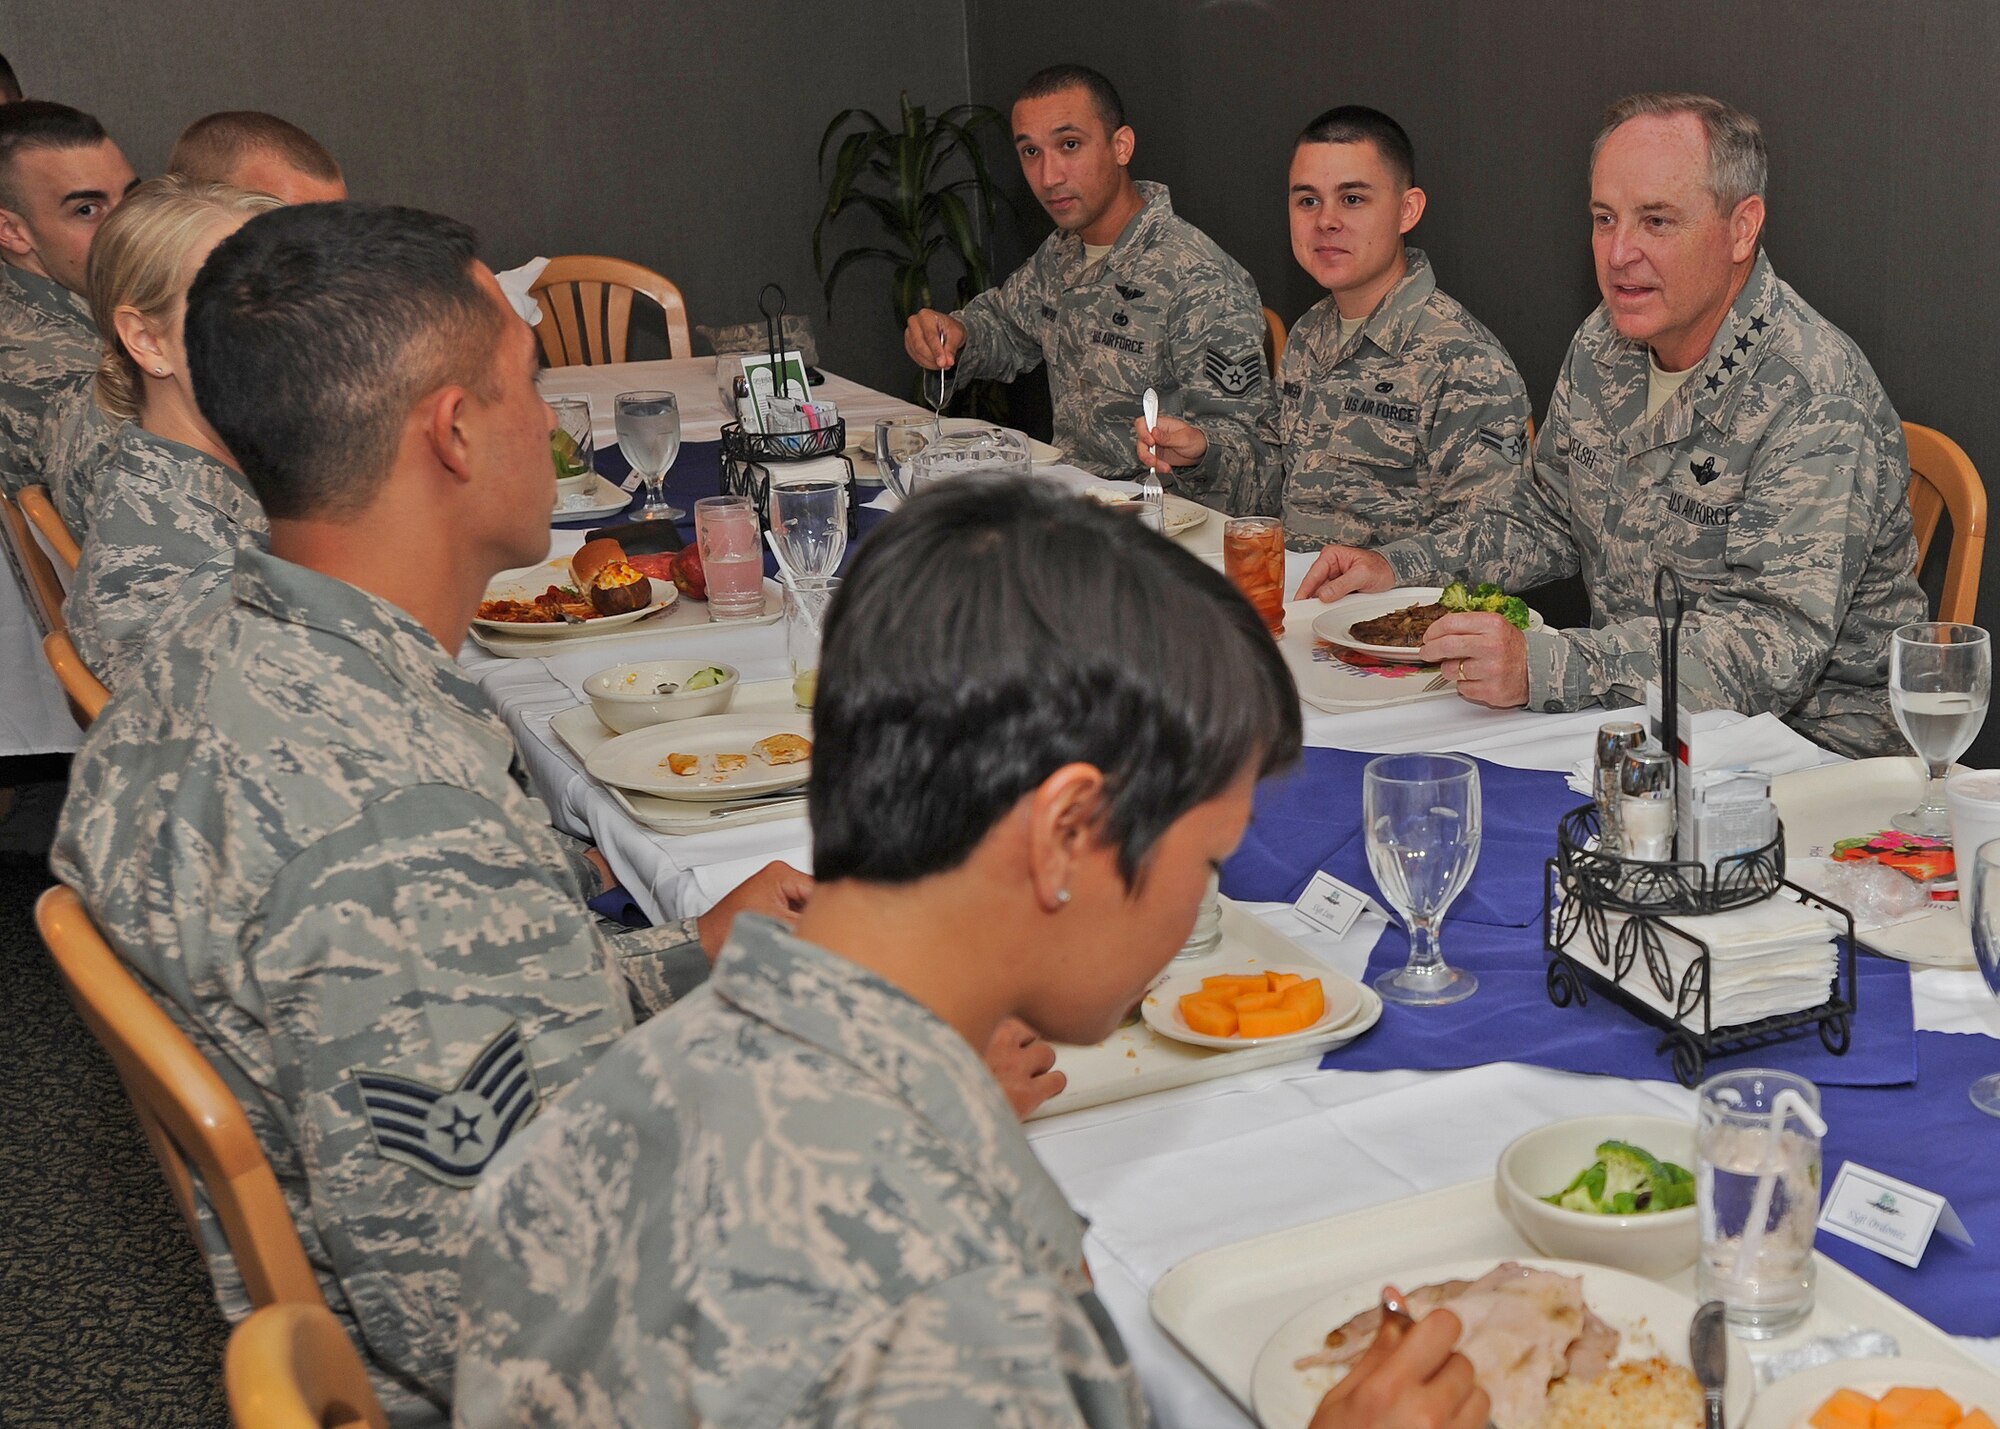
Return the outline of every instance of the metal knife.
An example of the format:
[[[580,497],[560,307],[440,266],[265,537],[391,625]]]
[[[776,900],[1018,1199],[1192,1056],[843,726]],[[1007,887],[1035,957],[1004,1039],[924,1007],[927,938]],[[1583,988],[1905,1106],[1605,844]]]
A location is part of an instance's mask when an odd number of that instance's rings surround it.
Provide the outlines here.
[[[1690,1351],[1693,1369],[1704,1391],[1707,1429],[1724,1429],[1723,1398],[1727,1364],[1727,1332],[1724,1303],[1710,1300],[1699,1308],[1690,1324]]]

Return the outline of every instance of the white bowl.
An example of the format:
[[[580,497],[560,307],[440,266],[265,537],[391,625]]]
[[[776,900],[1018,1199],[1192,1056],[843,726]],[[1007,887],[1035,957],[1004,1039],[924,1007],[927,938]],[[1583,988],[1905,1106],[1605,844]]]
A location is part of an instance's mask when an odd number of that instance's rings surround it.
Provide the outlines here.
[[[1645,1149],[1656,1158],[1694,1170],[1695,1133],[1692,1119],[1606,1114],[1551,1123],[1520,1136],[1503,1151],[1496,1171],[1496,1197],[1504,1214],[1529,1243],[1545,1255],[1606,1265],[1658,1280],[1692,1265],[1698,1252],[1697,1210],[1693,1205],[1663,1212],[1622,1216],[1597,1215],[1553,1206],[1540,1198],[1560,1192],[1597,1159],[1596,1147],[1606,1140],[1621,1140]]]
[[[718,661],[670,660],[617,665],[591,675],[582,686],[602,724],[620,734],[663,723],[725,712],[732,701],[739,682],[738,669]],[[661,684],[680,686],[702,669],[712,667],[726,671],[726,678],[718,684],[692,691],[681,689],[667,695],[656,692]]]
[[[594,492],[597,484],[597,476],[595,472],[588,472],[577,476],[565,478],[556,478],[556,508],[560,509],[568,505],[572,499],[583,498]]]

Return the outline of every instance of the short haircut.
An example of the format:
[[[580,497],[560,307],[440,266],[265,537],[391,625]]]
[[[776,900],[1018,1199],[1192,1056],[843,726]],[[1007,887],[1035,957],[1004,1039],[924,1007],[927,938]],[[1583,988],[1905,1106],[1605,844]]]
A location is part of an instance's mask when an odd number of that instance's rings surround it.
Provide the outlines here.
[[[196,400],[273,519],[338,519],[366,508],[390,470],[414,403],[447,384],[493,392],[494,355],[506,315],[473,276],[476,234],[455,220],[409,208],[344,202],[281,207],[258,216],[216,247],[190,288],[183,332]]]
[[[898,885],[957,868],[1020,800],[1067,763],[1095,765],[1107,781],[1098,833],[1132,887],[1157,840],[1182,814],[1222,793],[1248,766],[1266,774],[1297,757],[1302,721],[1294,681],[1260,617],[1220,572],[1126,516],[1037,479],[973,480],[944,484],[909,501],[862,545],[828,617],[814,716],[816,742],[809,792],[816,876]]]
[[[1122,101],[1116,88],[1106,76],[1093,68],[1076,64],[1059,64],[1044,68],[1030,77],[1016,96],[1016,103],[1029,99],[1045,98],[1075,88],[1081,88],[1086,91],[1108,134],[1114,133],[1127,122]]]
[[[273,115],[256,111],[223,111],[206,116],[188,125],[176,142],[168,160],[167,170],[206,183],[233,183],[236,167],[254,154],[272,154],[301,174],[328,183],[344,181],[340,166],[326,147],[297,125]]]
[[[1700,121],[1707,139],[1709,188],[1721,213],[1727,215],[1747,197],[1763,195],[1768,180],[1768,154],[1760,126],[1754,117],[1714,97],[1686,91],[1655,91],[1629,95],[1607,108],[1604,123],[1593,142],[1590,155],[1592,169],[1605,142],[1616,129],[1634,118],[1691,115]]]
[[[16,157],[35,149],[92,148],[107,141],[109,136],[97,119],[69,106],[45,100],[22,100],[0,105],[0,205],[18,212],[21,198],[13,182]]]
[[[4,55],[0,55],[0,104],[19,102],[24,98],[24,93],[14,70]]]
[[[1403,188],[1413,187],[1417,179],[1414,148],[1406,132],[1393,118],[1378,110],[1362,105],[1343,105],[1328,110],[1313,119],[1299,135],[1295,148],[1310,143],[1342,144],[1368,142],[1375,146],[1389,169]]]
[[[126,422],[139,419],[141,380],[138,365],[116,331],[115,314],[122,307],[132,307],[151,320],[163,323],[182,306],[192,274],[187,271],[191,253],[224,216],[252,216],[279,206],[276,198],[222,185],[198,183],[175,174],[139,184],[113,211],[94,236],[89,251],[86,288],[93,315],[106,347],[96,376],[98,404],[109,414]]]

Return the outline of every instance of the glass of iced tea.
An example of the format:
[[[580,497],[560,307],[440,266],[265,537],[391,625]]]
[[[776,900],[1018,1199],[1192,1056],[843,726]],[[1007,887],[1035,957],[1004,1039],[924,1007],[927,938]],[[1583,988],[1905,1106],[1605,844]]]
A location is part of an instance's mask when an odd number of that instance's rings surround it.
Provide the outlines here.
[[[1224,527],[1223,548],[1225,573],[1258,611],[1274,637],[1284,634],[1286,555],[1283,521],[1275,517],[1243,517],[1229,520]]]

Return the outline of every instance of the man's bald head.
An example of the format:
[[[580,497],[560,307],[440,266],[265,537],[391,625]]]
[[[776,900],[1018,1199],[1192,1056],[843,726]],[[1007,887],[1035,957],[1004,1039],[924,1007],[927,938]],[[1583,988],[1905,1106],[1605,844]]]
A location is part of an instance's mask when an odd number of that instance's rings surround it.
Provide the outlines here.
[[[198,182],[223,184],[273,195],[288,204],[343,200],[348,194],[342,171],[331,153],[307,132],[280,117],[256,111],[226,111],[206,116],[187,126],[169,156],[168,171]]]

